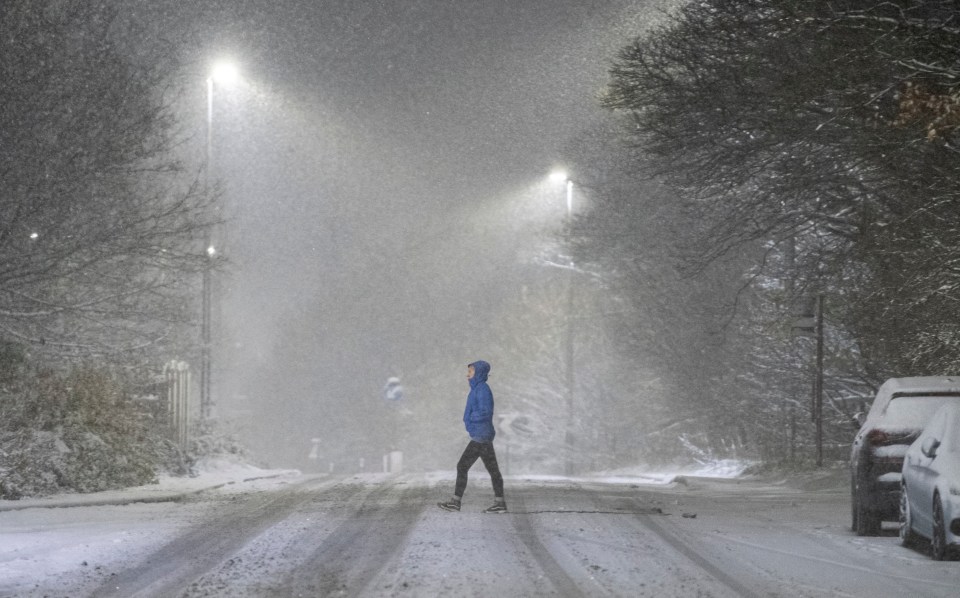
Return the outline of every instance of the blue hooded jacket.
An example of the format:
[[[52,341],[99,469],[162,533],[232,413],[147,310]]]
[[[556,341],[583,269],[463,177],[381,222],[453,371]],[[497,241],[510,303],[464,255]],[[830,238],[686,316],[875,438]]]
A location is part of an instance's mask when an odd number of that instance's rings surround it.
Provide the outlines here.
[[[471,389],[468,395],[463,418],[464,423],[471,440],[484,443],[493,441],[495,434],[493,423],[494,401],[492,392],[487,382],[488,375],[491,367],[489,363],[480,360],[468,365],[473,366],[475,374],[469,381]]]

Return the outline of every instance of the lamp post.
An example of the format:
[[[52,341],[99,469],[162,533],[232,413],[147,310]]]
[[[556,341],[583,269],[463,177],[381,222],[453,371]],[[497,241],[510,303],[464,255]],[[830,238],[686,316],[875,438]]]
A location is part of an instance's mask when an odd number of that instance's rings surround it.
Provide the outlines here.
[[[575,381],[574,358],[574,322],[573,318],[574,302],[574,262],[571,254],[568,266],[568,274],[566,300],[566,321],[564,345],[564,360],[567,418],[565,429],[565,447],[566,451],[565,472],[568,476],[574,474],[574,448],[575,444],[574,429],[574,397]],[[568,229],[572,221],[573,195],[573,182],[568,176],[566,172],[556,171],[549,176],[553,182],[561,182],[565,185],[566,201],[566,213],[565,224]]]
[[[215,255],[215,250],[208,233],[206,252],[206,260],[204,264],[202,283],[202,315],[201,338],[201,370],[200,374],[201,396],[201,419],[209,419],[212,414],[211,386],[212,378],[212,361],[211,356],[212,334],[212,261]]]
[[[204,266],[202,285],[201,365],[200,385],[201,389],[201,418],[207,419],[211,418],[213,405],[212,394],[212,327],[213,284],[212,277],[213,261],[216,255],[212,229],[208,229],[205,246],[206,258]],[[205,194],[209,199],[211,171],[213,160],[213,113],[215,85],[228,86],[238,78],[238,69],[233,63],[220,61],[214,65],[206,81],[207,87],[207,113],[206,158],[204,170],[204,186]]]

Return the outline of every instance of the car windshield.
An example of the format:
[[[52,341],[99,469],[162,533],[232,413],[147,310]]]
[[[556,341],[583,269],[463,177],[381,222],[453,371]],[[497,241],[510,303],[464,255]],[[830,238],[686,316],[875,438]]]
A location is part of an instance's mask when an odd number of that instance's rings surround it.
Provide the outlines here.
[[[960,402],[960,395],[915,395],[911,396],[894,396],[888,405],[881,422],[882,428],[893,429],[908,429],[917,430],[922,429],[929,420],[940,407],[950,401]]]

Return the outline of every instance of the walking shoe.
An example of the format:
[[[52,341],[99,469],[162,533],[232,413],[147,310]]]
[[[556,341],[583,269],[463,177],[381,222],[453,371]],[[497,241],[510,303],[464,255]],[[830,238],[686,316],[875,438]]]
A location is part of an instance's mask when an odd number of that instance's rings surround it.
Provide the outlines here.
[[[461,504],[460,501],[452,500],[437,503],[438,507],[446,511],[459,512],[461,508]]]
[[[499,501],[484,511],[486,513],[507,513],[507,508],[505,502],[499,502]]]

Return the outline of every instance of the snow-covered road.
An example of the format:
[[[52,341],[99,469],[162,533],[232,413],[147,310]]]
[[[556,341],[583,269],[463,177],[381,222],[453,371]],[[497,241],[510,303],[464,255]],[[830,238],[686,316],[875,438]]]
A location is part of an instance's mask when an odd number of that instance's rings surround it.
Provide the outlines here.
[[[492,494],[482,472],[474,474],[461,513],[446,513],[434,505],[450,491],[452,475],[286,476],[227,486],[179,502],[49,509],[40,507],[0,513],[0,596],[213,596],[656,596],[872,596],[957,596],[960,562],[932,562],[925,553],[900,547],[891,528],[880,538],[859,538],[848,530],[849,499],[839,478],[820,481],[819,488],[767,482],[688,478],[662,485],[600,480],[508,478],[509,515],[482,514]]]

